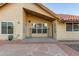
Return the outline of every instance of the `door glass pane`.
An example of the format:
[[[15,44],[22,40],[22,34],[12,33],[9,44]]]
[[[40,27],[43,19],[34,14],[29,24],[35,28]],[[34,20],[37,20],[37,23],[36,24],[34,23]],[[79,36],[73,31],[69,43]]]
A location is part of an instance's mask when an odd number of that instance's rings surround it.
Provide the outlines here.
[[[41,29],[42,28],[42,24],[38,24],[36,25],[37,29]]]
[[[79,24],[78,23],[74,23],[73,26],[73,30],[75,31],[79,31]]]
[[[47,29],[48,25],[47,27],[47,23],[44,23],[43,25],[43,29]]]
[[[1,33],[3,34],[7,34],[7,23],[6,22],[2,22],[1,25]]]
[[[32,29],[32,33],[36,33],[36,29]]]
[[[42,30],[42,24],[38,24],[36,25],[37,29],[37,33],[41,33],[42,32],[41,28]]]
[[[32,26],[32,33],[36,33],[36,23],[33,23]]]
[[[72,23],[66,23],[66,31],[72,31]]]
[[[13,34],[13,23],[12,22],[8,22],[8,34]]]
[[[37,32],[40,33],[42,32],[42,29],[37,29]]]
[[[47,33],[47,29],[43,29],[43,33]]]
[[[45,24],[44,22],[43,27],[43,33],[47,33],[47,27],[48,27],[46,22]]]
[[[33,23],[32,25],[32,29],[36,29],[36,23]]]

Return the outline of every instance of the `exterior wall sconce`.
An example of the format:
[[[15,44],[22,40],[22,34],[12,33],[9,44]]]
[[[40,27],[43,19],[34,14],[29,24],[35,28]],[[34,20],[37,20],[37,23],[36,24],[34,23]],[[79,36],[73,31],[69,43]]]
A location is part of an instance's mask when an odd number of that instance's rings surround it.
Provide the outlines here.
[[[28,22],[31,23],[30,19]]]

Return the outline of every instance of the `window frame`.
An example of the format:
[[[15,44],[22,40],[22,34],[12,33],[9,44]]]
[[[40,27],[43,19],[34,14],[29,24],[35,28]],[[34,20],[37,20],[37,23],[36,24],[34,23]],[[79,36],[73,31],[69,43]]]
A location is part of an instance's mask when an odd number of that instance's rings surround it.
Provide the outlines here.
[[[48,32],[48,24],[47,23],[43,23],[42,25],[43,29],[42,27],[42,32],[43,34],[47,34]],[[47,28],[44,28],[44,25],[47,24]],[[44,30],[46,30],[46,33],[44,33]]]
[[[44,26],[40,23],[37,23],[36,26],[36,33],[39,34],[43,33],[42,32],[42,26]],[[38,24],[41,24],[41,28],[37,28]],[[38,29],[39,30],[41,30],[41,32],[39,33]]]
[[[13,22],[1,22],[1,34],[13,34],[14,32],[14,26]],[[2,23],[6,23],[7,26],[6,27],[7,32],[5,33],[3,33],[3,30],[2,25],[3,27]],[[12,33],[9,32],[9,23],[12,23]]]
[[[72,24],[72,25],[71,29],[72,27],[71,31],[68,31],[67,29],[67,25],[68,23],[66,23],[66,31],[69,32],[75,31],[76,33],[76,30],[73,29],[75,29],[74,26],[75,24],[79,24],[79,23],[77,23],[71,22],[73,23],[69,23]],[[79,26],[78,28],[77,32],[78,30],[79,32]]]
[[[73,27],[72,23],[66,23],[66,31],[70,32],[73,31],[72,27]],[[68,30],[68,26],[67,28],[68,24],[71,24],[72,28],[71,26],[71,30]]]
[[[1,34],[5,34],[9,33],[8,32],[7,27],[8,29],[7,24],[6,22],[1,22]],[[6,23],[6,26],[3,26],[3,23]],[[4,33],[4,29],[5,29],[5,33]],[[6,27],[6,30],[5,28],[2,27]]]
[[[13,25],[13,22],[9,22],[7,23],[9,25],[7,26],[8,34],[13,34],[14,31],[14,25]],[[11,33],[9,30],[11,30],[12,29]],[[12,27],[9,29],[9,27]],[[10,24],[11,23],[11,24]],[[9,24],[10,24],[10,25]]]
[[[47,26],[47,28],[45,28],[42,26],[46,23],[35,23],[36,25],[36,29],[35,27],[36,31],[36,33],[31,32],[33,33],[32,34],[47,34],[48,32],[48,24],[46,22]],[[37,28],[37,25],[40,24],[41,24],[41,28],[39,28]],[[43,33],[44,28],[45,29],[47,30],[47,33]],[[42,32],[38,33],[38,29],[39,31],[41,29],[41,31]],[[34,24],[33,22],[32,26]],[[33,31],[33,26],[32,29]]]
[[[32,25],[32,33],[34,34],[36,34],[37,30],[36,29],[36,23],[33,23]],[[33,24],[35,24],[35,28],[33,28]],[[36,30],[35,33],[33,31],[34,30]]]
[[[79,27],[78,24],[79,26],[79,23],[74,23],[73,24],[73,31],[75,31],[79,31]],[[75,29],[74,25],[77,24],[78,28],[76,29],[78,30],[75,30]]]

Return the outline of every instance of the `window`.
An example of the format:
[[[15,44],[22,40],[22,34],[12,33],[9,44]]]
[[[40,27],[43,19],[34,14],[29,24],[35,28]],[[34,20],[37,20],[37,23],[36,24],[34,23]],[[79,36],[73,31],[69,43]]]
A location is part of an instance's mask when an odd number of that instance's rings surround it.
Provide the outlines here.
[[[2,32],[1,30],[2,34],[7,34],[7,23],[6,22],[2,22],[2,27],[1,25]]]
[[[36,29],[32,29],[32,33],[36,33]]]
[[[47,23],[44,23],[43,26],[44,29],[47,29]]]
[[[66,23],[66,31],[79,31],[79,23]]]
[[[47,29],[43,29],[43,33],[47,33]]]
[[[4,34],[13,34],[13,23],[11,22],[2,22],[1,25],[1,33]]]
[[[38,24],[36,25],[37,29],[37,33],[42,33],[42,24]]]
[[[33,23],[32,26],[33,29],[36,29],[36,23]]]
[[[78,23],[74,23],[73,28],[74,31],[79,31],[79,24]]]
[[[72,23],[66,23],[66,31],[72,31]]]
[[[8,34],[13,34],[13,23],[12,22],[8,22]]]
[[[43,26],[43,33],[47,33],[47,23],[44,23]]]
[[[42,24],[38,24],[34,23],[32,25],[32,33],[36,33],[40,34],[43,33],[47,33],[47,23]]]
[[[36,23],[33,23],[32,26],[32,33],[36,33]]]

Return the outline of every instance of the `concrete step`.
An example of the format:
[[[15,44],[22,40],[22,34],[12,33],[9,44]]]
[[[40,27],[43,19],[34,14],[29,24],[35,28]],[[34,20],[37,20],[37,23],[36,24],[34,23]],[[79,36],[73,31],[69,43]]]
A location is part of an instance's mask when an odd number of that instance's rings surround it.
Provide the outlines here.
[[[43,43],[43,42],[47,43],[45,42],[50,43],[58,42],[54,39],[50,38],[31,38],[27,39],[24,39],[25,42],[37,42],[35,43],[39,42],[37,43]]]

